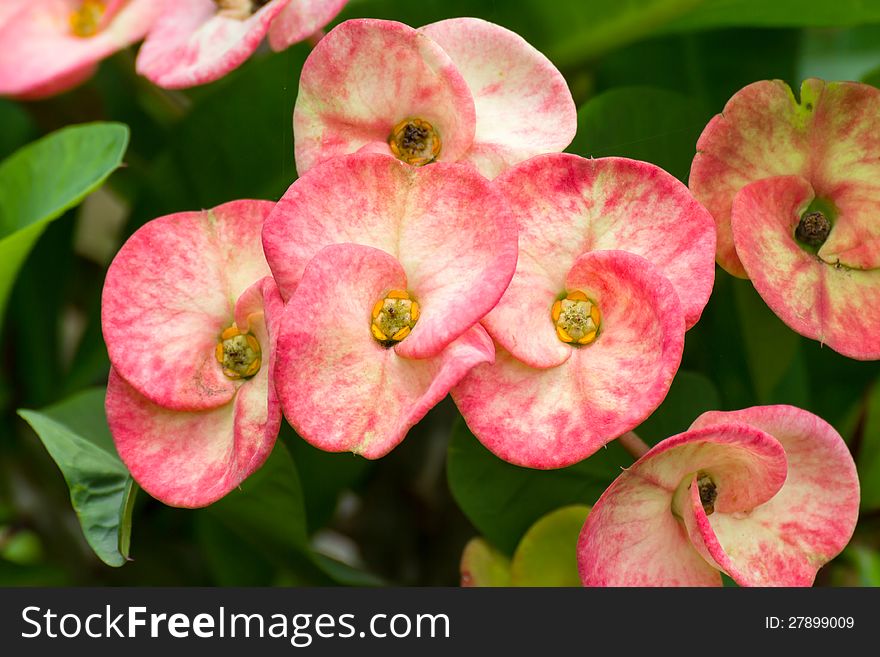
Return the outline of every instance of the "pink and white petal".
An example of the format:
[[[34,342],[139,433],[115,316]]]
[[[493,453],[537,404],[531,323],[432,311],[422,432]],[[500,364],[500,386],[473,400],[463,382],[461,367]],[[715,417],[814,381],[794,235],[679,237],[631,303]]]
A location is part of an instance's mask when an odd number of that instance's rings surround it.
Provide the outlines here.
[[[638,476],[624,472],[605,492],[592,509],[580,534],[577,550],[579,572],[584,586],[721,586],[722,582],[719,572],[707,563],[694,548],[681,524],[670,511],[671,496],[669,492]]]
[[[405,118],[419,118],[430,122],[442,141],[439,161],[455,161],[464,156],[473,141],[475,121],[474,101],[466,83],[452,61],[439,45],[422,33],[399,22],[371,19],[348,20],[335,28],[320,41],[306,60],[301,73],[299,91],[293,115],[296,165],[300,176],[318,163],[333,157],[366,149],[391,154],[388,141],[394,127]]]
[[[304,40],[323,28],[335,18],[348,2],[348,0],[291,0],[280,14],[275,18],[270,27],[269,34],[269,43],[273,50],[280,51]]]
[[[0,28],[2,28],[3,24],[12,18],[12,16],[28,4],[33,3],[33,0],[7,0],[0,5]]]
[[[688,329],[696,323],[709,297],[714,281],[715,235],[711,217],[683,185],[672,176],[654,165],[624,158],[587,159],[567,154],[550,154],[533,158],[504,173],[496,181],[509,199],[520,228],[520,251],[532,257],[560,286],[573,261],[582,253],[599,249],[629,251],[646,259],[671,281],[681,301]]]
[[[265,253],[283,297],[290,298],[307,263],[324,245],[347,242],[378,248],[398,258],[408,276],[410,292],[420,304],[422,315],[411,336],[397,347],[400,355],[416,359],[436,354],[482,318],[498,302],[514,272],[517,255],[516,226],[503,196],[470,166],[442,162],[418,169],[383,154],[357,154],[333,159],[310,171],[290,187],[267,220],[262,234]]]
[[[161,17],[150,32],[139,52],[136,64],[137,71],[159,86],[172,89],[192,87],[219,79],[245,62],[257,48],[265,37],[274,18],[283,10],[290,0],[272,0],[246,19],[224,15],[213,0],[189,0],[185,2],[168,3]]]
[[[171,409],[197,410],[228,404],[235,392],[235,384],[223,374],[214,355],[221,331],[233,324],[234,304],[250,285],[268,275],[269,271],[261,252],[259,229],[274,204],[262,201],[235,201],[207,211],[181,213],[158,218],[141,227],[123,246],[111,264],[106,277],[102,299],[102,327],[111,362],[119,375],[151,401]]]
[[[547,58],[514,32],[489,22],[474,18],[454,18],[424,26],[421,30],[439,44],[451,58],[466,81],[473,95],[476,109],[476,129],[472,146],[465,157],[485,175],[492,178],[511,166],[538,154],[563,151],[574,137],[577,125],[576,108],[565,79]]]
[[[287,419],[302,437],[315,446],[328,451],[351,451],[369,458],[380,458],[396,446],[417,421],[446,394],[474,364],[491,361],[494,354],[490,337],[478,326],[433,359],[409,360],[378,343],[370,333],[371,307],[391,289],[406,289],[406,276],[395,258],[375,248],[349,244],[326,246],[308,265],[296,293],[290,298],[283,315],[275,374],[276,386]]]
[[[710,427],[727,422],[745,423],[772,434],[784,447],[788,464],[788,474],[785,484],[776,495],[747,514],[712,514],[700,534],[708,545],[714,536],[717,543],[713,555],[740,585],[759,585],[806,586],[812,584],[817,570],[840,552],[850,540],[857,521],[859,502],[859,483],[853,459],[843,439],[830,425],[811,413],[791,406],[764,406],[729,412],[712,412],[701,415],[692,427]]]
[[[559,366],[542,369],[531,368],[500,348],[494,365],[475,368],[453,392],[453,396],[470,429],[487,448],[504,460],[522,466],[547,469],[567,466],[586,458],[607,443],[641,423],[664,399],[681,360],[684,336],[684,321],[677,295],[668,280],[641,257],[622,251],[594,251],[579,257],[567,278],[567,289],[579,289],[596,302],[602,313],[602,322],[596,342],[572,350],[571,356]],[[549,308],[541,314],[550,323]]]
[[[820,95],[823,83],[814,79],[804,81],[801,90],[801,103],[796,99],[790,87],[781,80],[755,82],[737,92],[728,102],[722,112],[711,120],[698,140],[697,153],[692,163],[689,185],[696,198],[707,208],[715,220],[717,231],[717,262],[730,274],[744,278],[748,276],[737,255],[731,230],[731,209],[735,195],[744,186],[756,180],[779,175],[806,175],[810,169],[810,127],[813,102]]]
[[[98,62],[113,53],[141,39],[151,27],[162,9],[161,4],[151,0],[133,0],[119,10],[99,32],[91,37],[79,37],[71,33],[70,15],[76,6],[68,0],[40,0],[7,15],[7,19],[0,28],[0,94],[30,99],[39,98],[59,93],[75,86],[91,76]]]
[[[564,291],[564,283],[549,275],[540,264],[528,252],[520,251],[514,276],[500,301],[484,318],[482,323],[501,347],[526,366],[540,369],[559,366],[572,355],[572,348],[559,340],[551,316],[552,307],[559,294]]]
[[[685,528],[678,517],[690,511],[690,495],[698,491],[682,487],[693,483],[695,472],[708,472],[719,487],[716,507],[743,508],[755,501],[769,498],[781,488],[786,476],[785,453],[780,443],[767,433],[743,424],[729,423],[690,431],[662,441],[621,474],[594,506],[582,531],[578,547],[578,559],[582,579],[586,585],[663,586],[712,586],[721,584],[714,562],[705,559],[690,542]],[[685,503],[677,500],[682,491]]]
[[[176,411],[155,405],[130,386],[111,369],[106,400],[108,422],[120,456],[139,485],[152,496],[172,506],[189,507],[205,506],[222,497],[237,486],[263,463],[272,449],[280,424],[281,415],[277,404],[268,405],[266,394],[270,385],[267,372],[262,372],[241,386],[234,400],[210,410],[196,412]]]
[[[850,358],[868,360],[880,358],[880,305],[876,301],[880,287],[880,269],[866,271],[829,264],[801,248],[793,236],[801,215],[814,197],[813,189],[805,179],[791,175],[757,181],[739,191],[733,206],[732,225],[738,253],[756,289],[771,309],[790,327],[801,334],[826,344],[836,351]]]

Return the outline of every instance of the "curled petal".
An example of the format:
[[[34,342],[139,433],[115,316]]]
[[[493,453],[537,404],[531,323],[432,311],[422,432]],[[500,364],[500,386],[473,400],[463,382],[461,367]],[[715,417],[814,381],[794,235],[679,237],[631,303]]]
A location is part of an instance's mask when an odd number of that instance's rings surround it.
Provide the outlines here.
[[[661,442],[620,475],[594,506],[583,528],[578,547],[579,567],[584,585],[651,586],[685,586],[720,585],[720,580],[714,567],[691,545],[685,527],[678,517],[692,509],[692,495],[699,495],[694,487],[697,472],[709,474],[717,486],[716,512],[725,513],[742,510],[771,498],[783,485],[787,472],[785,454],[781,444],[767,433],[744,424],[729,423],[689,431]]]
[[[680,363],[684,338],[684,321],[680,303],[671,283],[643,258],[623,251],[596,251],[581,255],[566,278],[565,287],[582,291],[597,303],[603,316],[597,340],[583,347],[566,346],[571,356],[558,366],[537,370],[501,349],[495,364],[475,368],[452,393],[468,425],[481,442],[502,459],[526,467],[551,468],[567,466],[589,456],[606,443],[638,425],[662,402]],[[552,329],[549,303],[541,315]]]
[[[363,150],[391,154],[388,142],[395,126],[405,119],[416,118],[429,122],[441,139],[440,161],[454,161],[460,159],[470,147],[474,136],[475,116],[474,101],[465,81],[443,49],[426,35],[401,23],[371,19],[348,20],[335,28],[319,42],[303,66],[294,114],[295,153],[297,169],[301,175],[320,162],[336,156]]]
[[[823,260],[825,244],[816,255],[808,252],[795,241],[794,232],[801,216],[814,197],[814,190],[804,178],[792,176],[765,179],[748,185],[739,192],[733,205],[732,220],[733,234],[741,260],[756,289],[771,309],[790,327],[809,338],[816,339],[848,357],[867,360],[880,358],[880,305],[876,301],[880,287],[880,269],[866,270],[854,269]],[[836,224],[830,234],[838,230]]]
[[[124,244],[108,270],[102,298],[102,327],[111,362],[119,375],[140,393],[155,403],[170,409],[199,410],[228,404],[235,392],[236,384],[225,376],[216,361],[215,350],[220,335],[235,319],[234,303],[252,284],[268,275],[270,271],[261,253],[260,232],[262,223],[272,207],[272,203],[260,201],[235,201],[207,211],[182,213],[165,216],[147,223]]]
[[[161,17],[156,23],[139,52],[137,62],[137,72],[164,88],[186,88],[217,80],[242,64],[257,48],[269,30],[271,22],[287,5],[290,0],[271,0],[248,18],[233,17],[224,14],[213,0],[188,0],[184,2],[167,2]]]
[[[409,291],[421,306],[422,315],[409,338],[398,347],[400,355],[413,359],[435,355],[475,324],[497,303],[512,277],[517,257],[516,227],[504,198],[470,166],[442,162],[418,169],[385,155],[357,154],[330,160],[293,183],[267,220],[263,232],[264,250],[283,297],[291,297],[307,263],[323,246],[348,242],[379,248],[397,258],[407,273]]]
[[[490,338],[478,325],[434,357],[421,360],[402,357],[398,350],[409,338],[390,349],[376,341],[370,332],[371,310],[375,303],[393,289],[406,289],[407,279],[399,262],[390,255],[373,248],[351,244],[337,244],[323,249],[309,264],[296,291],[287,304],[282,321],[275,375],[277,389],[286,417],[301,436],[314,445],[328,451],[351,451],[369,458],[380,458],[396,446],[405,436],[408,430],[442,399],[470,368],[481,362],[491,362],[494,354]]]
[[[475,18],[453,18],[426,26],[420,29],[439,44],[451,58],[466,81],[473,95],[476,109],[476,129],[473,144],[465,157],[490,179],[509,167],[538,154],[562,151],[574,138],[577,120],[576,109],[565,79],[550,61],[517,34],[495,24]]]
[[[671,281],[680,300],[688,328],[696,323],[709,297],[714,280],[714,259],[715,241],[712,219],[679,181],[654,165],[624,158],[587,159],[567,154],[553,154],[535,157],[504,173],[496,181],[509,199],[520,228],[520,250],[562,291],[566,273],[579,254],[600,249],[629,251],[646,259]],[[491,314],[486,325],[492,335],[516,353],[512,337],[503,337]],[[514,301],[503,298],[501,304]]]
[[[775,496],[746,514],[716,514],[706,517],[701,508],[693,507],[694,527],[690,533],[695,545],[700,546],[740,585],[810,586],[817,570],[840,552],[851,538],[858,517],[859,495],[858,479],[852,456],[839,434],[828,424],[811,413],[789,406],[765,406],[730,412],[710,412],[698,417],[692,428],[710,428],[726,422],[744,423],[758,428],[774,436],[783,446],[788,464],[788,475],[784,485]]]
[[[0,94],[26,99],[37,99],[63,92],[75,86],[91,76],[102,59],[142,38],[162,10],[162,4],[151,0],[133,0],[121,7],[109,7],[102,25],[93,36],[79,37],[72,32],[70,21],[72,6],[67,0],[33,0],[25,6],[22,2],[3,3],[5,20],[0,22]]]
[[[156,405],[127,383],[115,370],[111,370],[106,399],[108,421],[119,455],[141,487],[154,497],[172,506],[193,507],[205,506],[225,495],[261,466],[271,451],[280,427],[281,412],[270,377],[271,365],[265,362],[256,376],[240,384],[229,402],[201,411],[179,411]],[[270,340],[265,321],[255,318],[250,328],[262,345],[270,345]],[[276,296],[268,302],[276,308],[281,299]]]
[[[304,40],[322,28],[335,18],[344,7],[348,0],[294,0],[287,4],[282,12],[275,18],[270,27],[269,34],[269,43],[273,50],[280,51],[294,44]]]

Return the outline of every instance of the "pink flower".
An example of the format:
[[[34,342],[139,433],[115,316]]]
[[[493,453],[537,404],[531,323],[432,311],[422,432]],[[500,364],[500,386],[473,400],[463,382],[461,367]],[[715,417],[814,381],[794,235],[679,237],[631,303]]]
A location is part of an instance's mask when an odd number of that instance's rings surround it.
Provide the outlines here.
[[[808,79],[802,85],[799,102],[784,81],[759,81],[739,91],[707,126],[698,143],[690,179],[691,189],[713,214],[718,228],[718,263],[733,275],[750,278],[765,302],[792,329],[853,359],[880,359],[880,249],[880,120],[880,90],[865,84]]]
[[[188,0],[181,2],[170,2],[142,47],[137,60],[137,71],[164,88],[183,88],[207,83],[219,79],[246,61],[268,34],[270,46],[277,52],[304,40],[325,26],[342,10],[348,0]]]
[[[539,156],[512,169],[494,181],[509,199],[520,229],[518,270],[504,296],[482,323],[497,343],[496,363],[475,368],[451,393],[471,430],[485,446],[506,461],[527,467],[552,468],[574,464],[642,422],[663,400],[680,363],[685,330],[697,321],[710,293],[714,278],[714,232],[710,216],[671,175],[648,163],[618,158],[589,160],[569,154]]]
[[[415,169],[387,155],[365,153],[334,159],[308,172],[291,186],[267,220],[263,232],[264,251],[286,305],[281,321],[275,379],[285,416],[300,435],[315,446],[330,451],[352,451],[369,458],[379,458],[398,444],[410,429],[475,364],[493,360],[493,344],[477,322],[497,303],[513,275],[517,254],[516,228],[504,198],[471,167],[444,163]]]
[[[818,569],[841,551],[849,541],[858,517],[859,487],[855,466],[845,443],[831,426],[807,411],[788,406],[764,406],[732,412],[708,412],[699,417],[687,432],[662,441],[618,477],[594,506],[582,530],[578,547],[579,570],[585,586],[720,586],[722,570],[742,586],[811,586]]]
[[[155,219],[138,230],[120,250],[107,272],[102,302],[102,326],[112,366],[106,401],[107,418],[120,456],[140,485],[151,495],[171,505],[190,507],[207,505],[229,492],[264,462],[273,446],[282,417],[270,378],[281,300],[259,244],[261,227],[274,204],[262,201],[235,201],[207,211],[180,213]]]
[[[37,99],[57,94],[74,87],[92,76],[101,60],[139,40],[145,35],[162,9],[162,3],[155,0],[4,0],[0,13],[0,94],[23,99]]]
[[[465,161],[474,164],[485,176],[492,177],[511,166],[536,154],[562,151],[575,136],[576,110],[565,80],[549,60],[513,32],[473,17],[440,21],[417,30],[397,22],[367,19],[347,21],[336,27],[316,47],[303,66],[294,117],[296,167],[301,174],[328,158],[361,150],[390,153],[411,164],[420,165],[435,161]]]

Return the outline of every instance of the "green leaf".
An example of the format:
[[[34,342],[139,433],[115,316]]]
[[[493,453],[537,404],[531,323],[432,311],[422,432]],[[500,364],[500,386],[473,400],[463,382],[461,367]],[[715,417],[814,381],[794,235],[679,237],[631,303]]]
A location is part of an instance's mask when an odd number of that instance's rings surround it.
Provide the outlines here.
[[[565,587],[580,587],[581,583],[577,563],[577,544],[579,535],[591,507],[580,505],[572,505],[552,512],[544,516],[529,529],[517,548],[511,563],[511,582],[512,586],[531,587],[542,586]]]
[[[678,19],[671,22],[666,29],[673,31],[687,31],[699,29],[739,26],[772,27],[838,27],[851,26],[880,21],[880,3],[863,0],[787,0],[714,0],[705,3]]]
[[[99,187],[120,164],[128,143],[128,129],[125,125],[113,123],[94,123],[64,128],[20,149],[0,164],[0,317],[3,312],[10,291],[18,271],[34,244],[49,223],[80,202],[90,193]]]
[[[304,502],[298,473],[290,454],[279,442],[264,465],[233,491],[207,508],[207,512],[262,553],[272,557],[307,551],[308,543]]]
[[[748,367],[758,402],[762,404],[785,403],[805,407],[809,406],[809,389],[806,369],[801,351],[802,338],[778,318],[756,292],[750,282],[737,279],[734,283],[735,309],[744,343]]]
[[[861,443],[857,456],[857,466],[861,487],[861,507],[866,510],[877,510],[880,506],[880,379],[872,388],[866,402],[862,438]]]
[[[713,382],[701,373],[679,370],[664,401],[658,409],[635,430],[639,437],[653,445],[661,440],[685,431],[701,413],[711,410],[718,410],[721,406],[718,392]]]
[[[473,587],[502,587],[511,586],[511,563],[509,558],[494,548],[482,538],[477,537],[470,540],[465,547],[462,556],[460,569],[462,586]]]
[[[566,151],[589,157],[620,156],[651,162],[667,170],[681,180],[686,181],[695,150],[696,141],[705,125],[707,117],[695,101],[675,92],[648,87],[621,87],[598,95],[581,107],[578,113],[578,135]]]
[[[99,558],[110,566],[122,566],[128,559],[131,529],[132,508],[136,487],[128,471],[116,452],[106,421],[103,389],[89,389],[62,402],[39,411],[19,410],[19,415],[26,420],[38,435],[61,471],[70,489],[72,505],[79,519],[86,539]]]
[[[564,469],[542,471],[514,466],[499,459],[481,445],[461,419],[453,430],[448,452],[447,476],[453,497],[468,518],[489,541],[507,554],[511,554],[527,529],[542,516],[551,511],[570,504],[593,504],[620,472],[622,467],[628,467],[634,461],[615,441],[579,463]]]

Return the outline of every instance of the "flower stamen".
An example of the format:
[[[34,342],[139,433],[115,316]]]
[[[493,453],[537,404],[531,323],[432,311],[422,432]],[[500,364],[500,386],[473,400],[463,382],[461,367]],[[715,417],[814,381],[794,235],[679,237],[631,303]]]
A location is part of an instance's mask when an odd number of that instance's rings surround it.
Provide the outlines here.
[[[97,34],[100,30],[106,9],[106,3],[102,0],[83,0],[79,8],[72,11],[69,16],[69,23],[72,34],[78,37],[85,38],[91,37]]]
[[[714,505],[717,498],[717,488],[712,478],[706,473],[702,472],[698,473],[697,482],[698,489],[701,503],[707,516],[714,513]]]
[[[261,349],[258,341],[253,335],[240,332],[235,323],[221,333],[220,341],[216,346],[215,353],[216,359],[222,367],[224,375],[231,379],[249,378],[255,375],[261,367]]]
[[[395,126],[389,138],[389,146],[395,157],[411,165],[420,166],[431,163],[438,157],[441,149],[441,139],[430,123],[422,119],[415,118],[413,119],[404,119]]]
[[[578,345],[587,345],[596,339],[601,323],[601,313],[596,303],[592,301],[582,291],[574,291],[567,294],[565,298],[557,300],[551,308],[551,316],[555,326],[558,338],[563,342]]]
[[[831,228],[831,224],[828,218],[821,211],[811,211],[805,213],[801,218],[795,230],[795,235],[796,239],[810,247],[815,248],[821,247],[828,238]]]
[[[218,13],[225,17],[240,20],[246,20],[264,6],[272,0],[213,0],[219,9]]]
[[[384,346],[389,347],[399,342],[409,335],[419,318],[420,312],[419,304],[410,298],[409,294],[402,290],[391,290],[384,298],[379,300],[374,304],[371,314],[371,333],[376,340]]]

